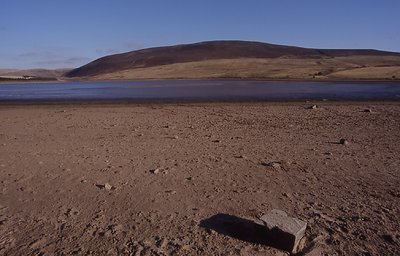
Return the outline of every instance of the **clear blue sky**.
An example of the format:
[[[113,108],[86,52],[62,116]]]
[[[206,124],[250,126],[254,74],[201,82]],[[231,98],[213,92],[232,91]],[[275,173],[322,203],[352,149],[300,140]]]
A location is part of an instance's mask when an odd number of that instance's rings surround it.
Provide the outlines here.
[[[114,53],[149,47],[222,39],[248,40],[316,48],[373,48],[400,52],[400,0],[237,0],[145,0],[141,1],[129,0],[0,0],[0,68],[26,68],[41,67],[45,68],[76,67],[102,56]]]

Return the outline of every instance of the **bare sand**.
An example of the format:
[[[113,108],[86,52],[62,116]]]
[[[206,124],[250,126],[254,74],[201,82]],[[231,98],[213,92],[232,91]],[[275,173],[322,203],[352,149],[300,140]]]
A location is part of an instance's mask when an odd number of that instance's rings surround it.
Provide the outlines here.
[[[7,255],[283,255],[289,254],[260,242],[247,232],[246,225],[271,209],[284,210],[290,215],[308,222],[304,253],[311,255],[400,255],[400,102],[322,102],[316,110],[306,108],[315,103],[259,103],[98,105],[0,106],[0,255]],[[341,137],[349,140],[349,145],[338,144]],[[373,112],[363,112],[367,108]]]

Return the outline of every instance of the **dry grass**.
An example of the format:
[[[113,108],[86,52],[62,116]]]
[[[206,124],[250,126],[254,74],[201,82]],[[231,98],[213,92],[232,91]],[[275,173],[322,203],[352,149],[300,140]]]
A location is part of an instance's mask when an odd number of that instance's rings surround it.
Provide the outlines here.
[[[391,79],[393,75],[400,78],[400,57],[377,57],[353,56],[351,57],[344,57],[317,59],[284,58],[266,59],[247,58],[239,59],[227,59],[211,60],[163,65],[154,67],[130,69],[96,76],[91,79],[97,80],[141,79],[198,79],[221,78],[269,79],[318,79],[322,80],[335,79]]]
[[[400,66],[390,66],[388,67],[367,67],[341,71],[333,73],[328,76],[331,78],[335,78],[339,79],[343,78],[358,79],[391,79],[400,78]]]

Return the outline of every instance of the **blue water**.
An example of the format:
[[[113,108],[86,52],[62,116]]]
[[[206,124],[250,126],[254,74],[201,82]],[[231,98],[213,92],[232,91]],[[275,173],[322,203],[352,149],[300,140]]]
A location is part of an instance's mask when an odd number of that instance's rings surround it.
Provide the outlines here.
[[[400,100],[400,82],[359,82],[355,83],[343,82],[303,82],[269,81],[241,81],[195,80],[148,80],[146,81],[91,82],[40,83],[18,84],[10,84],[0,83],[0,102],[30,101],[37,102],[100,101],[188,101],[242,101],[295,100],[318,100],[322,99],[339,100]]]

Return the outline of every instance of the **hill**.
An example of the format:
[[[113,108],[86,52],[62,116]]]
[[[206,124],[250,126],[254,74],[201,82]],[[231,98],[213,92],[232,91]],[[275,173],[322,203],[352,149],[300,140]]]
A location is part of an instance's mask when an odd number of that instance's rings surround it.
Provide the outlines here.
[[[45,69],[28,69],[24,70],[14,69],[0,69],[0,81],[38,81],[57,80],[62,77],[63,77],[65,73],[69,72],[71,69],[57,69],[53,70]]]
[[[0,69],[0,75],[3,76],[24,76],[45,77],[55,77],[55,78],[63,76],[63,75],[68,72],[72,70],[70,69],[56,69],[52,70],[48,69],[26,69],[22,70],[18,69]]]
[[[271,79],[308,79],[312,78],[323,79],[389,79],[400,77],[400,53],[365,49],[314,49],[270,44],[257,42],[235,41],[211,41],[192,44],[152,48],[106,56],[66,73],[66,77],[78,79],[135,79],[180,78],[248,78]],[[357,69],[355,75],[350,71]],[[379,68],[371,72],[371,68]]]

